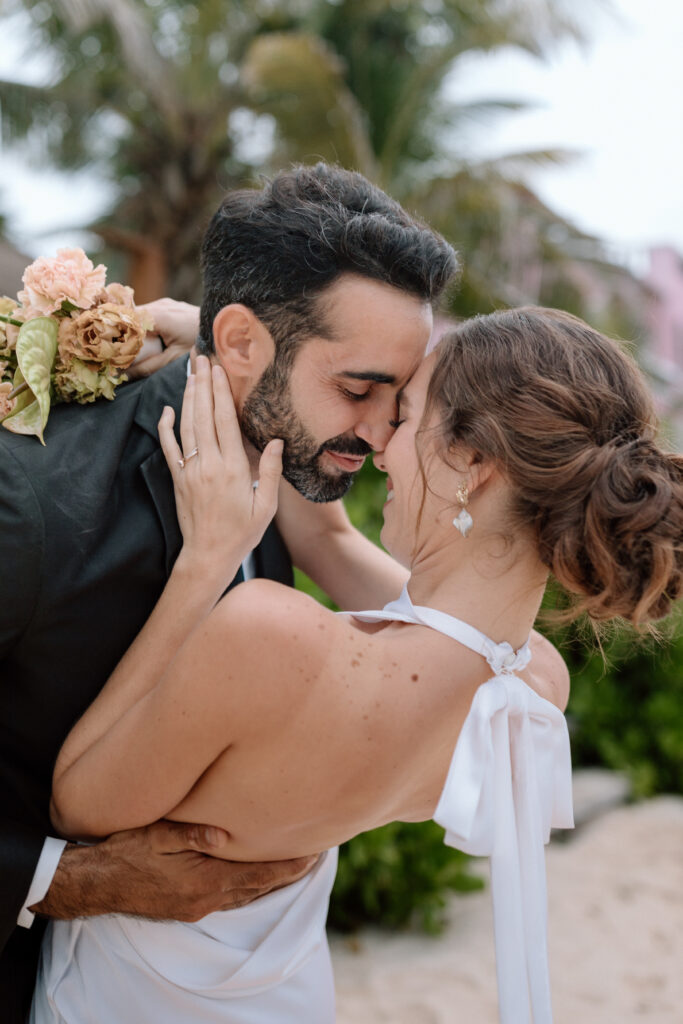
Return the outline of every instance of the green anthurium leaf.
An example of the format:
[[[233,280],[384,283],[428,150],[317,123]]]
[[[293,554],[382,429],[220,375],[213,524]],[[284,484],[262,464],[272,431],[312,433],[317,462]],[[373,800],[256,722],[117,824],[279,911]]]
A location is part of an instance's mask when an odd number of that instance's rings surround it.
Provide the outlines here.
[[[44,445],[43,432],[50,412],[50,380],[57,349],[58,323],[50,317],[40,317],[24,323],[19,332],[16,345],[16,354],[18,366],[14,381],[15,388],[25,382],[29,388],[17,397],[17,404],[10,414],[2,420],[2,425],[12,432],[37,436]]]
[[[42,434],[43,426],[41,422],[41,412],[39,403],[32,391],[27,389],[17,396],[14,408],[2,421],[2,425],[12,432],[17,433],[38,436],[43,444]],[[25,383],[23,375],[18,368],[14,374],[13,387],[16,388]]]

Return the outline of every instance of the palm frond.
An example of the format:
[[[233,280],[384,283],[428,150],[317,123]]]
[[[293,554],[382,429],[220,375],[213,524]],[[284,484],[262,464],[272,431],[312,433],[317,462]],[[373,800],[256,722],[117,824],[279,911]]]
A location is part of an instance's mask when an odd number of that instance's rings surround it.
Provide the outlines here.
[[[250,105],[258,112],[270,114],[278,124],[281,143],[285,148],[278,157],[304,160],[317,157],[357,168],[372,178],[376,172],[375,163],[362,112],[355,98],[345,84],[340,60],[321,39],[305,33],[291,32],[287,33],[270,33],[257,37],[245,56],[243,67],[243,80]]]
[[[492,172],[507,176],[515,175],[528,170],[533,167],[558,166],[565,166],[579,158],[582,154],[580,150],[564,147],[549,147],[509,152],[493,157],[477,161],[469,161],[468,168],[472,174],[484,174]]]
[[[26,137],[53,97],[51,88],[4,80],[0,80],[0,136],[3,142],[10,144]]]
[[[76,34],[81,33],[99,22],[107,21],[116,33],[123,60],[133,80],[147,92],[169,123],[180,125],[178,113],[182,106],[182,97],[178,94],[173,75],[166,60],[158,51],[150,22],[143,13],[144,6],[131,0],[54,0],[54,5],[62,14],[71,31]]]

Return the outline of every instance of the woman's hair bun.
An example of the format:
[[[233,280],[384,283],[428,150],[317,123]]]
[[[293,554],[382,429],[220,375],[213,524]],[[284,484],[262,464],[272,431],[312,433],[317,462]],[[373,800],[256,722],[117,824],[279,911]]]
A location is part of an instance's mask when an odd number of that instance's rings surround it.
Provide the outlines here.
[[[597,621],[620,616],[636,625],[664,617],[683,592],[683,456],[663,452],[656,442],[656,418],[648,388],[634,359],[618,344],[570,314],[550,309],[530,307],[502,311],[463,322],[442,340],[429,388],[428,408],[439,408],[443,443],[463,446],[499,464],[512,484],[511,530],[534,529],[541,559],[575,598],[574,614],[584,611]]]
[[[558,580],[572,593],[578,596],[581,609],[597,621],[620,617],[636,625],[662,618],[668,614],[673,603],[683,595],[683,458],[663,452],[650,440],[636,439],[626,443],[610,442],[588,450],[584,493],[577,492],[575,504],[569,500],[547,510],[539,532],[539,544],[545,560]]]

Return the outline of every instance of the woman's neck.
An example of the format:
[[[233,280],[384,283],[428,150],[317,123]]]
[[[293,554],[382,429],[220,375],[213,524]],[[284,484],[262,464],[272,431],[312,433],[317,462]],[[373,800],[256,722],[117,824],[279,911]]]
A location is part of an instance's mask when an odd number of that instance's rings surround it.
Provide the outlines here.
[[[441,549],[418,555],[411,567],[408,591],[413,604],[432,607],[459,618],[480,630],[495,642],[509,641],[516,650],[527,640],[538,612],[547,580],[547,572],[532,549],[521,541],[505,553],[489,538],[472,545],[471,538],[454,538],[452,552]]]

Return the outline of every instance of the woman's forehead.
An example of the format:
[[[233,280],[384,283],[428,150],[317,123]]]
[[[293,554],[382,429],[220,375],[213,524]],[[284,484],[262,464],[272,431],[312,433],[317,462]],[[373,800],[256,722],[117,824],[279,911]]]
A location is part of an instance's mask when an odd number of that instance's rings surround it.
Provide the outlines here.
[[[410,407],[422,407],[425,401],[430,379],[436,363],[436,354],[433,352],[426,356],[420,363],[412,377],[401,391],[400,396],[401,404]]]

